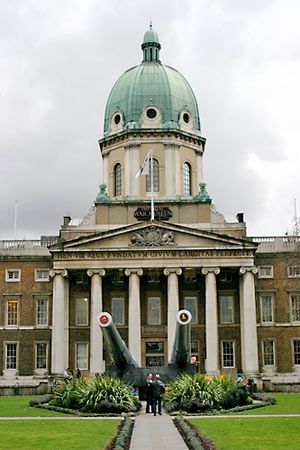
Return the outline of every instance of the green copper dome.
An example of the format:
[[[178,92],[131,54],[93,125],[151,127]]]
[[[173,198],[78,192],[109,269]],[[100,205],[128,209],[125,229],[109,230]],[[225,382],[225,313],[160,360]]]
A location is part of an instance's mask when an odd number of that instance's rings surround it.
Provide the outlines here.
[[[176,70],[160,63],[159,56],[160,45],[157,33],[150,28],[145,34],[142,46],[143,54],[143,62],[138,66],[128,69],[117,81],[112,89],[107,102],[105,114],[104,129],[104,137],[126,130],[155,129],[177,129],[197,135],[201,134],[199,114],[196,98],[190,86],[184,77]]]

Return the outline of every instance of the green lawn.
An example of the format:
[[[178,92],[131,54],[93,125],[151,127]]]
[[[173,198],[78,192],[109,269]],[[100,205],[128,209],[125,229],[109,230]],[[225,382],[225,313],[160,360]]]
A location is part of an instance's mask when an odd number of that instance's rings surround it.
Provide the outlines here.
[[[42,417],[47,416],[66,416],[65,414],[53,411],[49,411],[44,409],[31,407],[29,405],[29,400],[36,397],[30,396],[16,396],[14,397],[0,397],[0,417],[27,417],[38,416]]]
[[[116,435],[120,420],[70,419],[72,416],[57,412],[29,406],[29,400],[35,397],[18,396],[13,397],[0,397],[0,417],[45,417],[64,416],[66,420],[0,420],[0,446],[1,450],[31,450],[33,449],[44,450],[61,448],[65,450],[71,450],[75,449],[86,450],[98,450],[105,449],[110,440]]]
[[[197,426],[201,434],[206,436],[214,442],[218,450],[281,450],[285,449],[292,450],[299,450],[300,446],[300,418],[290,417],[292,418],[240,418],[236,417],[231,419],[193,419],[189,422]]]
[[[296,450],[300,449],[300,417],[274,417],[264,418],[260,417],[256,418],[238,418],[239,414],[253,414],[258,415],[267,414],[300,414],[300,394],[293,394],[275,393],[271,395],[277,399],[276,405],[259,408],[239,413],[232,419],[191,419],[190,422],[199,428],[200,434],[207,437],[213,441],[219,450],[280,450],[285,449],[292,450]]]
[[[100,450],[105,449],[111,439],[116,435],[119,420],[95,420],[91,419],[85,420],[42,420],[0,420],[0,446],[1,450],[30,450],[34,449],[43,450],[56,449],[73,450]]]
[[[300,394],[271,393],[269,394],[277,400],[277,405],[268,406],[261,408],[254,409],[243,412],[237,414],[243,414],[248,415],[255,414],[300,414]]]

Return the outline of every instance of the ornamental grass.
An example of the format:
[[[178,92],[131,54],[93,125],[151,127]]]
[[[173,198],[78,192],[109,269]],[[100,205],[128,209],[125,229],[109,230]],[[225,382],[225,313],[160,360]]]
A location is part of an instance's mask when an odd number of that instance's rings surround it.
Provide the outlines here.
[[[68,380],[60,383],[53,389],[53,393],[50,405],[78,410],[82,412],[101,413],[110,413],[135,412],[139,410],[141,406],[140,401],[132,394],[132,387],[128,385],[122,380],[107,375],[103,375],[99,377]]]
[[[192,377],[188,375],[184,374],[168,384],[164,400],[165,409],[169,412],[178,411],[185,411],[190,413],[203,412],[215,409],[226,409],[251,403],[251,399],[248,398],[247,386],[235,382],[231,377],[216,377],[208,378],[202,375],[196,374]]]

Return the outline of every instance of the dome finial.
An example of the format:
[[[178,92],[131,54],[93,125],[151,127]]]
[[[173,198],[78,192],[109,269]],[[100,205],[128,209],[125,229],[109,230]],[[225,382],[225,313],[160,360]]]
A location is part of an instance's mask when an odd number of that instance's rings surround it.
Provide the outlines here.
[[[152,30],[152,20],[150,18],[150,22],[149,29]]]

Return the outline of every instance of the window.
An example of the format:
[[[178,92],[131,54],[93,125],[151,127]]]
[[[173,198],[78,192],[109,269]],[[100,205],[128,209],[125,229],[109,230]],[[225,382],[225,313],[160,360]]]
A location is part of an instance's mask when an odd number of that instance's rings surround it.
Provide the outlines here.
[[[160,297],[148,297],[148,324],[154,325],[159,324],[161,324],[161,304]]]
[[[89,278],[86,272],[75,272],[75,276],[76,284],[88,284],[89,282]]]
[[[124,325],[125,322],[124,317],[124,308],[124,298],[120,297],[113,297],[111,301],[111,306],[112,316],[113,320],[116,325]]]
[[[46,299],[37,299],[36,304],[36,325],[39,326],[47,326],[48,324],[48,300]]]
[[[269,323],[273,322],[273,297],[269,295],[262,295],[261,297],[260,295],[261,311],[261,322],[264,323]]]
[[[262,278],[260,279],[267,278],[273,278],[273,266],[259,266],[258,269],[258,278]]]
[[[293,349],[294,361],[294,365],[300,365],[300,339],[296,339],[294,340],[293,341]]]
[[[185,162],[184,164],[183,171],[183,185],[184,195],[191,195],[192,191],[191,186],[191,167],[189,163]]]
[[[197,304],[197,297],[184,297],[184,308],[188,310],[192,314],[192,318],[191,323],[196,324],[194,323],[198,323]]]
[[[291,278],[299,278],[300,276],[300,266],[298,265],[296,266],[288,266],[288,277]]]
[[[121,165],[122,164],[118,163],[114,166],[114,196],[120,196],[121,194]]]
[[[122,269],[118,269],[120,270],[114,270],[112,273],[112,282],[115,284],[123,284],[124,280],[124,273]]]
[[[222,362],[223,368],[231,368],[235,367],[234,354],[234,342],[232,341],[223,341],[222,344]]]
[[[219,277],[220,282],[227,283],[232,282],[232,270],[230,269],[221,269]]]
[[[49,270],[45,269],[36,269],[35,272],[35,281],[38,282],[48,282],[49,280]]]
[[[228,323],[232,323],[234,322],[233,305],[233,296],[220,296],[220,307],[221,319],[221,323],[225,324]]]
[[[18,324],[18,300],[8,300],[7,303],[7,321],[6,319],[7,326],[17,326]]]
[[[88,313],[89,311],[88,298],[84,297],[82,298],[76,298],[75,305],[75,321],[76,325],[82,326],[84,325],[88,325]]]
[[[164,364],[164,341],[147,341],[146,344],[145,350],[146,356],[146,366],[149,367],[163,366]]]
[[[291,295],[291,316],[292,322],[300,322],[300,294],[298,295]]]
[[[6,270],[6,274],[5,279],[6,282],[20,282],[21,280],[21,270],[19,269],[15,269],[13,270]]]
[[[80,343],[76,343],[76,355],[75,359],[76,363],[76,367],[80,369],[81,370],[88,370],[88,343],[86,342],[82,342]]]
[[[6,343],[5,346],[5,368],[8,369],[17,369],[17,343],[15,342],[11,343]]]
[[[153,159],[153,191],[155,192],[159,192],[159,162],[155,159]],[[146,175],[146,192],[151,192],[151,171],[152,167],[151,162],[151,158],[149,161],[149,173],[150,174]]]
[[[35,365],[36,369],[47,369],[47,358],[48,344],[44,342],[40,342],[35,344],[35,348],[36,360]]]
[[[263,343],[263,365],[266,366],[274,365],[275,364],[274,349],[274,341],[272,340],[264,340]]]
[[[159,270],[149,270],[147,275],[147,279],[149,283],[159,283],[160,281],[160,274]]]
[[[157,111],[153,108],[149,108],[148,110],[147,108],[146,114],[149,119],[154,119],[157,115]],[[152,61],[152,49],[150,49],[150,56]]]
[[[184,281],[187,283],[194,283],[198,280],[197,279],[196,269],[192,268],[187,268],[185,269],[184,270]]]

